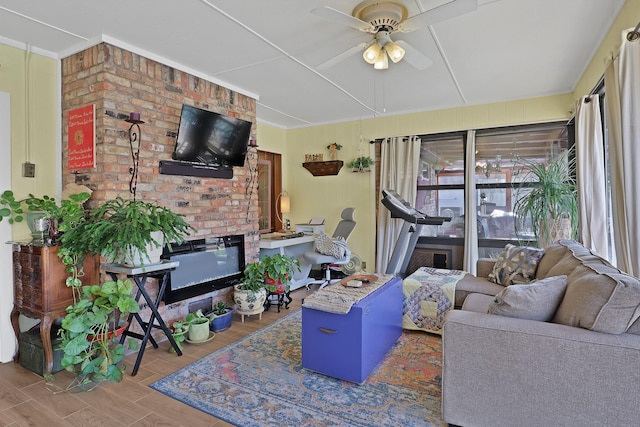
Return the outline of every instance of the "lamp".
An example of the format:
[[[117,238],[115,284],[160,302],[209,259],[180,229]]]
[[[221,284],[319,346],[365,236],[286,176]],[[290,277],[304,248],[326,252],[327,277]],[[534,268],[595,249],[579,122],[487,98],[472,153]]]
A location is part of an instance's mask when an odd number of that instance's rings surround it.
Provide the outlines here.
[[[290,198],[286,190],[281,191],[276,200],[276,204],[280,203],[279,204],[279,209],[276,209],[276,213],[279,220],[283,225],[283,228],[290,229],[289,224],[285,228],[284,223],[283,216],[281,217],[278,213],[290,213]]]
[[[384,48],[387,52],[391,60],[395,63],[396,63],[403,59],[403,58],[405,54],[405,50],[395,42],[391,42],[386,44]]]
[[[373,65],[376,61],[376,59],[379,55],[381,51],[382,50],[380,46],[377,42],[374,42],[364,51],[363,55],[363,59],[368,63]]]
[[[388,69],[388,57],[395,63],[396,63],[403,59],[406,50],[397,43],[392,41],[388,29],[384,27],[375,34],[375,39],[367,49],[363,52],[363,59],[368,63],[374,65],[375,69]]]
[[[382,70],[388,68],[388,60],[386,52],[384,48],[383,48],[378,55],[375,60],[374,64],[374,69]]]

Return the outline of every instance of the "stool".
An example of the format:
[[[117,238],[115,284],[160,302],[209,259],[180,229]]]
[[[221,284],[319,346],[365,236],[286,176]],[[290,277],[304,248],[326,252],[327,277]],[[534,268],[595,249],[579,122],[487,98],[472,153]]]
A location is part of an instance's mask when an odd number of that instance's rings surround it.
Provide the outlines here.
[[[151,312],[150,318],[145,322],[138,313],[130,313],[127,320],[127,327],[121,336],[120,343],[122,344],[127,336],[141,340],[141,343],[131,376],[136,376],[146,347],[147,342],[151,342],[152,346],[157,349],[158,345],[155,340],[151,335],[152,329],[161,329],[168,339],[171,346],[179,357],[183,354],[175,341],[170,330],[162,318],[158,310],[158,306],[163,297],[166,287],[168,279],[168,274],[171,270],[175,270],[179,265],[178,261],[163,261],[161,263],[148,265],[141,267],[128,267],[115,264],[106,264],[104,267],[105,272],[109,274],[115,282],[117,279],[117,274],[122,273],[133,279],[134,282],[138,289],[134,300],[141,304],[140,298],[143,297]],[[155,300],[149,295],[145,288],[145,284],[148,277],[153,277],[158,279],[159,283],[159,289]],[[130,331],[134,318],[145,333],[143,335]]]
[[[275,292],[269,293],[265,302],[265,306],[264,307],[265,311],[268,311],[271,305],[277,305],[278,308],[277,312],[280,313],[280,308],[284,305],[285,309],[289,309],[289,305],[292,301],[289,291],[285,292],[284,291],[280,292]],[[272,297],[276,297],[276,302],[275,303],[271,301]]]

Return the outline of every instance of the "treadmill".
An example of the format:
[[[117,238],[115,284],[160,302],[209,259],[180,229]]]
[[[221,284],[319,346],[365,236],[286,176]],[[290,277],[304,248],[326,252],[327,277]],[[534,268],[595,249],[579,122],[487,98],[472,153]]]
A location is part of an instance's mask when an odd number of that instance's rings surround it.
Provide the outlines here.
[[[391,213],[391,218],[398,218],[404,220],[403,225],[385,272],[387,274],[400,275],[404,275],[407,269],[409,262],[421,233],[424,226],[429,225],[441,225],[446,221],[451,221],[451,217],[430,216],[418,211],[410,206],[398,193],[393,190],[383,188],[382,192],[383,198],[381,202]]]

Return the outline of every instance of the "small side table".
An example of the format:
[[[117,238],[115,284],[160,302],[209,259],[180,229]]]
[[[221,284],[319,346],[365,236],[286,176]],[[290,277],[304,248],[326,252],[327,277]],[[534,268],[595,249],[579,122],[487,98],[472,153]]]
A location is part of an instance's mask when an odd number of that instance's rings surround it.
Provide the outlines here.
[[[144,353],[147,342],[150,341],[154,348],[158,348],[157,341],[150,335],[153,328],[161,329],[167,337],[172,347],[178,356],[182,356],[182,352],[176,343],[170,330],[162,318],[158,311],[158,305],[162,299],[165,291],[168,279],[168,273],[179,266],[179,261],[164,261],[157,264],[146,265],[143,267],[128,267],[118,264],[107,264],[103,266],[104,270],[111,276],[114,281],[117,280],[117,274],[125,274],[134,281],[138,289],[135,298],[138,303],[141,296],[143,296],[145,301],[152,313],[148,321],[143,321],[139,313],[130,313],[127,320],[128,325],[121,337],[120,341],[121,345],[128,336],[141,340],[141,344],[138,353],[131,375],[135,376],[137,372]],[[158,279],[159,283],[159,288],[157,296],[154,301],[144,287],[148,277],[153,277]],[[134,317],[144,332],[144,335],[130,331]]]

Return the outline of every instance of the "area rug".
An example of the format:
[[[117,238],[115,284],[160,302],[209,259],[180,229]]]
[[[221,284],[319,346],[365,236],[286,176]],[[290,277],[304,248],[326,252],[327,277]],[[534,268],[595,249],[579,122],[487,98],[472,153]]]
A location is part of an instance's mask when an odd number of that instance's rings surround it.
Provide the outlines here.
[[[301,309],[255,332],[152,384],[152,388],[184,403],[238,426],[444,426],[440,413],[441,347],[440,337],[420,332],[403,332],[396,345],[362,386],[305,370],[301,365]]]

